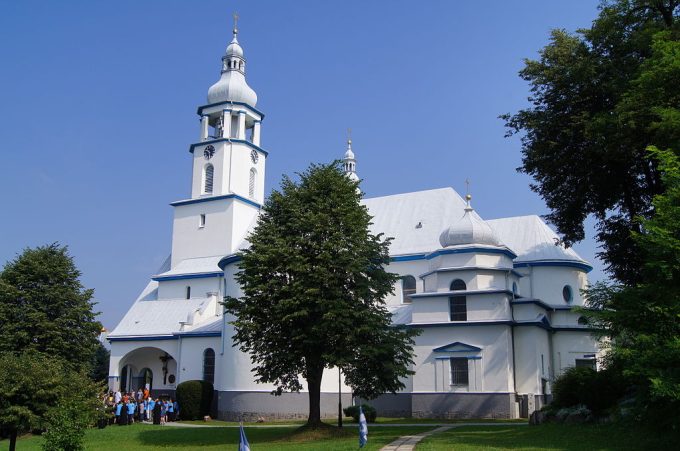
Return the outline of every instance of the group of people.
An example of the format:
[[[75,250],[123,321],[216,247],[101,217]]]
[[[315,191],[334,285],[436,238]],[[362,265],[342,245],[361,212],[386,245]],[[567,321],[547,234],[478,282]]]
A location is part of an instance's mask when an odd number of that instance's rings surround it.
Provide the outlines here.
[[[151,422],[162,425],[170,421],[175,421],[179,416],[179,406],[176,400],[169,398],[155,398],[151,397],[148,388],[140,389],[136,392],[122,393],[119,391],[109,393],[105,401],[106,406],[113,410],[114,416],[114,422],[119,425],[129,425],[135,422]]]

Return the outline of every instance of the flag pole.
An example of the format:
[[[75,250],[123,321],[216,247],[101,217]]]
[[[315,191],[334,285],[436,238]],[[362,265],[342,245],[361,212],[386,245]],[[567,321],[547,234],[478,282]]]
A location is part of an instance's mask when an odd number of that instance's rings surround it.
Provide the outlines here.
[[[341,370],[339,366],[338,369],[338,427],[341,428],[343,427],[342,414],[342,401],[341,394],[342,396],[341,387],[342,387],[341,380]]]

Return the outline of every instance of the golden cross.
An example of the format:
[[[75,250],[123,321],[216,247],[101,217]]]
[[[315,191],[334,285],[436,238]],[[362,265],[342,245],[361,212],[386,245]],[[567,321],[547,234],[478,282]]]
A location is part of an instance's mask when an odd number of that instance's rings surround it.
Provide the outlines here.
[[[237,25],[239,17],[238,13],[236,12],[234,12],[233,14],[234,26],[234,30],[233,28],[234,33],[237,33],[238,31]]]

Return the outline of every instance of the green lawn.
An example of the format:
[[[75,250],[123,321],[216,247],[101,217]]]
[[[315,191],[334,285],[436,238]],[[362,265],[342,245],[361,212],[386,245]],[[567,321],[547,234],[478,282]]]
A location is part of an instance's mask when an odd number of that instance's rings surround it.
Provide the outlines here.
[[[377,424],[395,425],[406,424],[416,424],[420,425],[443,424],[478,423],[527,423],[527,419],[439,419],[417,418],[401,418],[379,417],[375,420]],[[303,425],[307,420],[272,420],[263,423],[251,422],[244,422],[244,426],[253,425]],[[238,426],[239,422],[212,420],[209,423],[202,420],[194,420],[192,421],[181,421],[178,423],[187,424],[210,425],[215,426]],[[349,427],[358,427],[358,424],[349,417],[343,419],[343,425]],[[337,424],[337,419],[322,419],[324,423],[335,426]],[[370,428],[372,423],[368,423]]]
[[[209,428],[187,428],[135,424],[131,426],[110,426],[102,430],[94,429],[87,432],[85,447],[87,451],[180,450],[214,450],[237,449],[239,433],[238,428],[213,427]],[[246,427],[246,433],[252,450],[291,451],[295,450],[308,451],[317,450],[330,451],[351,450],[358,449],[358,432],[356,427],[343,428],[344,435],[330,437],[328,433],[315,434],[305,433],[296,433],[296,428],[284,427],[250,428]],[[369,429],[369,445],[363,449],[375,451],[402,435],[411,435],[433,428],[425,427],[383,427]],[[37,437],[21,438],[17,444],[17,451],[37,451],[41,449],[42,438]],[[8,440],[0,441],[0,451],[6,451],[8,447]]]
[[[500,424],[493,426],[461,426],[427,438],[417,446],[416,451],[441,451],[445,450],[468,451],[522,450],[539,451],[598,451],[655,450],[676,449],[667,435],[656,433],[646,433],[636,429],[612,425],[557,425],[525,426]],[[185,428],[136,424],[131,426],[111,426],[101,430],[88,430],[85,446],[88,451],[177,450],[235,450],[238,442],[238,427]],[[246,432],[253,450],[290,451],[296,450],[305,451],[320,450],[325,451],[358,450],[358,438],[356,424],[347,427],[339,434],[334,430],[317,433],[301,432],[295,427],[274,426],[265,428],[246,427]],[[375,451],[402,435],[411,435],[430,430],[432,426],[402,427],[392,426],[374,427],[369,427],[369,445],[363,449]],[[39,437],[29,437],[18,440],[17,451],[29,450],[38,451],[43,440]],[[0,441],[0,451],[8,450],[8,441]]]
[[[428,437],[417,446],[417,451],[438,451],[449,450],[464,451],[527,450],[536,451],[540,450],[561,451],[595,451],[656,450],[677,449],[677,442],[673,443],[670,437],[655,433],[648,433],[634,429],[611,425],[565,425],[548,424],[537,426],[502,426],[484,427],[468,426],[456,428]]]

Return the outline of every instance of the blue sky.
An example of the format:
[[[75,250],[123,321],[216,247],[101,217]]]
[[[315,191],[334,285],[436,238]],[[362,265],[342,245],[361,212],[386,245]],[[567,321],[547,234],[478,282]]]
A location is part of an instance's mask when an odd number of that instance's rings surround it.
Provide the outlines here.
[[[305,169],[312,162],[330,162],[344,153],[347,127],[351,127],[362,187],[369,197],[448,186],[465,193],[465,179],[470,178],[474,206],[484,219],[548,212],[542,200],[529,189],[530,178],[515,171],[521,158],[518,139],[504,139],[504,126],[498,115],[527,106],[528,88],[517,75],[524,57],[535,58],[552,28],[575,29],[589,25],[597,13],[597,1],[526,0],[481,2],[453,1],[159,1],[0,1],[0,196],[3,206],[0,223],[0,264],[12,258],[24,248],[58,241],[69,246],[83,275],[84,286],[94,288],[101,321],[111,330],[169,253],[172,213],[169,202],[189,197],[191,158],[187,148],[200,134],[196,107],[206,103],[207,88],[219,78],[220,59],[231,36],[231,12],[239,11],[240,40],[248,60],[247,79],[259,95],[258,108],[267,115],[262,127],[262,145],[268,151],[266,188],[276,187],[282,175]],[[574,248],[595,266],[590,280],[603,279],[602,264],[595,260],[596,244],[589,229],[588,239]]]

